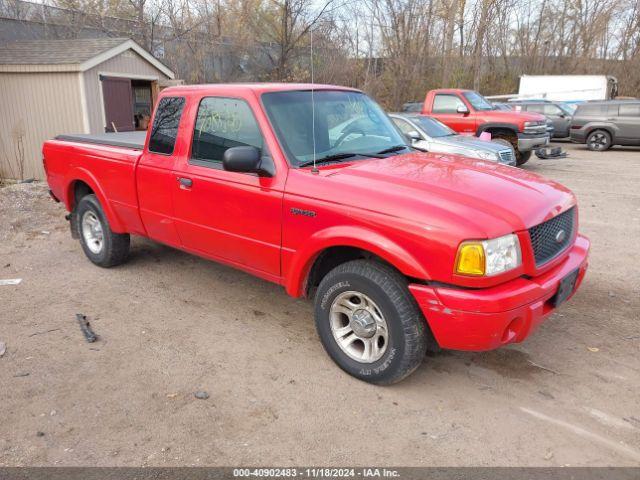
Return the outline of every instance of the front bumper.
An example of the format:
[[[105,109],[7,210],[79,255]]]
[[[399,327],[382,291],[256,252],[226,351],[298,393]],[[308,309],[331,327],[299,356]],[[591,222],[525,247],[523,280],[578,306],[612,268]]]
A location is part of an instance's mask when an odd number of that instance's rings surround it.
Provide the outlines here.
[[[548,145],[550,141],[550,136],[547,134],[530,134],[518,133],[518,150],[522,152],[528,151]]]
[[[412,284],[408,287],[416,299],[440,347],[447,349],[476,351],[491,350],[507,344],[521,342],[539,326],[555,309],[551,301],[558,289],[560,281],[575,269],[580,269],[572,296],[579,287],[586,273],[590,243],[586,237],[578,235],[574,244],[567,253],[564,261],[545,273],[533,278],[518,278],[498,286],[484,289],[460,289],[418,284]]]

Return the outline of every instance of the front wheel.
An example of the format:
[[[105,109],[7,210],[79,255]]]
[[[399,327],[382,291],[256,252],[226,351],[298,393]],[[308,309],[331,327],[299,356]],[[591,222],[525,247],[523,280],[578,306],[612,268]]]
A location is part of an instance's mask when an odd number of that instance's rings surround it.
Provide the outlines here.
[[[356,378],[375,384],[385,385],[398,382],[410,374],[421,364],[426,352],[429,331],[422,313],[408,289],[407,280],[393,269],[381,263],[364,260],[355,260],[340,265],[328,273],[320,283],[315,298],[315,317],[316,327],[324,348],[338,366]]]
[[[493,139],[495,141],[511,145],[514,151],[517,166],[524,165],[530,158],[532,153],[531,151],[523,152],[518,149],[518,137],[514,135],[510,135],[498,133]]]
[[[611,135],[607,132],[603,130],[595,130],[588,135],[586,142],[588,149],[594,151],[604,151],[608,149],[612,146],[612,142]]]
[[[101,205],[95,195],[91,194],[82,197],[77,206],[74,213],[77,217],[75,223],[83,250],[87,257],[95,264],[102,267],[111,267],[124,263],[128,257],[130,245],[130,235],[112,232]]]
[[[518,150],[516,150],[516,164],[517,166],[521,166],[528,162],[532,155],[532,151],[523,152]]]

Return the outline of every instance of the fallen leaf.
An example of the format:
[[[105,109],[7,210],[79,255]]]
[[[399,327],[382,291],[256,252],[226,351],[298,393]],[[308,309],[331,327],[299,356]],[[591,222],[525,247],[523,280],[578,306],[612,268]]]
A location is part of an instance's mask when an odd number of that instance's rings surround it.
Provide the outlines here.
[[[170,398],[174,398],[178,396],[178,394],[176,393],[170,393],[166,395],[166,397],[172,399]]]
[[[599,351],[599,348],[595,347],[587,347],[590,352],[594,352],[594,353]]]

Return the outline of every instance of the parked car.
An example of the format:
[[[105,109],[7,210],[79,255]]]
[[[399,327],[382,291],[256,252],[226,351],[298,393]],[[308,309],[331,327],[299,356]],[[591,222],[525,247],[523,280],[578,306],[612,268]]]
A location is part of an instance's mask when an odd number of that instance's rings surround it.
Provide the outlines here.
[[[422,102],[407,102],[402,105],[402,112],[408,112],[419,113],[422,109]]]
[[[517,165],[521,165],[527,162],[531,155],[532,150],[546,146],[549,142],[549,136],[546,130],[546,120],[542,115],[534,113],[496,110],[483,96],[474,91],[457,89],[442,89],[428,91],[421,113],[434,117],[459,133],[477,135],[485,131],[491,133],[493,138],[500,138],[509,142],[515,148]]]
[[[88,259],[100,267],[113,267],[127,261],[131,235],[139,235],[231,266],[280,285],[293,297],[315,297],[315,321],[320,340],[333,360],[350,375],[375,384],[391,384],[407,376],[421,364],[428,346],[466,350],[488,350],[523,340],[576,291],[585,275],[590,241],[578,233],[578,210],[574,194],[559,184],[531,173],[493,163],[414,151],[382,109],[362,92],[344,87],[301,84],[218,84],[171,87],[162,91],[146,138],[132,134],[66,135],[44,143],[43,162],[52,197],[63,202],[69,213],[72,236],[77,237]],[[262,335],[258,323],[249,334]]]
[[[491,103],[495,110],[509,111],[513,110],[512,106],[507,103],[501,102],[491,102]]]
[[[537,112],[543,115],[552,122],[554,131],[553,138],[565,138],[569,136],[569,128],[574,109],[562,102],[542,101],[525,101],[524,100],[511,102],[515,111]]]
[[[555,134],[555,129],[554,124],[552,120],[548,118],[546,118],[546,131],[549,136],[549,138],[553,138]]]
[[[453,154],[485,160],[493,161],[512,166],[516,166],[515,153],[511,145],[482,140],[476,137],[460,135],[439,121],[431,117],[418,114],[395,114],[389,115],[397,126],[410,141],[415,148],[427,152]]]
[[[596,151],[605,151],[614,145],[633,146],[640,145],[640,101],[621,100],[621,101],[588,102],[579,105],[572,119],[570,127],[570,137],[573,142],[580,143],[586,143],[588,149]]]

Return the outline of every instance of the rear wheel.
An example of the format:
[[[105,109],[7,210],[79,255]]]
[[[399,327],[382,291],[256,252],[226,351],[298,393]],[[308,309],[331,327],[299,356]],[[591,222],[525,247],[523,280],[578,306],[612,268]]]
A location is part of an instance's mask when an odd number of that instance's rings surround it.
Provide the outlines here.
[[[594,151],[604,151],[608,149],[612,146],[612,142],[611,135],[607,132],[603,130],[595,130],[587,136],[586,144],[588,149]]]
[[[130,234],[121,234],[113,232],[110,227],[108,221],[98,200],[94,194],[82,196],[73,214],[77,216],[75,223],[82,248],[86,256],[95,264],[102,267],[111,267],[124,263],[128,258],[130,243]]]
[[[425,355],[429,334],[428,328],[420,310],[408,289],[406,279],[392,268],[378,262],[363,260],[355,260],[337,266],[324,277],[317,290],[315,301],[315,318],[318,334],[327,352],[340,368],[355,377],[370,383],[385,385],[400,381],[415,370],[421,363]]]

